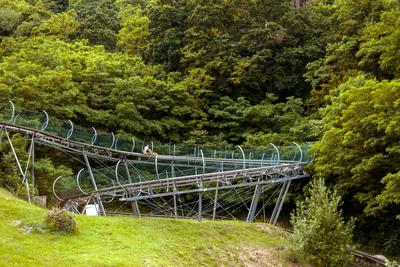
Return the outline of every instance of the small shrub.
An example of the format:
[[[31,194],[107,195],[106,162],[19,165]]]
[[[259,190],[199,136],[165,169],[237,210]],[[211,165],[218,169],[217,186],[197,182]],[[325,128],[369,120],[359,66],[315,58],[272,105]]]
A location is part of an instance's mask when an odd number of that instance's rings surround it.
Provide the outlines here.
[[[395,261],[386,260],[385,263],[385,267],[399,267],[400,265],[400,264]]]
[[[78,228],[73,214],[64,210],[53,208],[53,209],[45,214],[44,218],[44,222],[47,228],[51,231],[70,233],[76,232]]]
[[[337,195],[336,191],[330,191],[325,185],[324,180],[320,179],[312,182],[309,192],[311,196],[302,201],[297,203],[297,207],[295,212],[291,214],[291,222],[293,226],[293,234],[289,237],[288,251],[291,258],[298,261],[303,261],[311,263],[316,266],[344,266],[351,261],[351,257],[347,251],[347,246],[352,242],[352,231],[354,227],[354,222],[352,219],[349,223],[344,222],[341,212],[337,210],[341,203],[341,198]]]

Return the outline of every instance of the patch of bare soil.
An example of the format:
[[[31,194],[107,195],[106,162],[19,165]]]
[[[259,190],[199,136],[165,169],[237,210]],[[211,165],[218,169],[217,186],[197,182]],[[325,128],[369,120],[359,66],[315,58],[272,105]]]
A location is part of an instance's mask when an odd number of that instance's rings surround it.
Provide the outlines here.
[[[287,236],[288,232],[284,230],[283,229],[283,228],[276,227],[266,224],[257,224],[256,226],[259,231],[269,234],[278,234],[281,239],[283,239]]]
[[[240,266],[251,267],[257,267],[261,266],[268,267],[299,267],[303,266],[296,263],[290,262],[286,257],[281,247],[242,247],[239,252],[238,262]]]

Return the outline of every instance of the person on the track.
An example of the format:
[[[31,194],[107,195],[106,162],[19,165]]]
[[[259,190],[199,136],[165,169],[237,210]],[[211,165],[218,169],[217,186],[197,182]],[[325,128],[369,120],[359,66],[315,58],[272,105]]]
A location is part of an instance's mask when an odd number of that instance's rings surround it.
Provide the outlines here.
[[[150,145],[146,145],[143,149],[142,153],[146,155],[156,156],[158,155],[157,153],[152,151],[149,146]]]

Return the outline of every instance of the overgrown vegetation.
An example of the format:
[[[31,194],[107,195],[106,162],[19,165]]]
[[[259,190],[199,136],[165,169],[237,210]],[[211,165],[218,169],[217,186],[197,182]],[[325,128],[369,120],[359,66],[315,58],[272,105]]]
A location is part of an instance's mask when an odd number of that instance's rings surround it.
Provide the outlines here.
[[[352,241],[352,233],[354,226],[354,221],[346,223],[339,208],[341,204],[341,198],[336,191],[328,190],[323,179],[317,179],[311,182],[309,190],[309,197],[306,197],[304,201],[299,201],[295,211],[291,216],[291,222],[293,226],[293,234],[289,236],[288,245],[289,253],[293,259],[304,262],[309,262],[316,266],[344,266],[351,262],[351,257],[347,250]]]
[[[53,208],[53,209],[47,212],[44,216],[44,223],[49,230],[52,231],[56,232],[73,233],[77,231],[78,230],[78,226],[76,222],[73,214],[63,210],[57,208]]]
[[[130,134],[140,139],[207,144],[237,144],[252,146],[312,141],[318,154],[312,173],[317,177],[325,177],[328,185],[336,187],[344,202],[344,217],[357,217],[355,232],[356,241],[382,252],[396,255],[400,253],[399,195],[400,179],[400,137],[399,92],[400,58],[399,54],[400,4],[398,0],[314,0],[310,1],[244,0],[227,1],[221,0],[128,0],[2,0],[0,4],[0,101],[11,99],[18,105],[29,109],[44,110],[55,116],[71,119],[78,124],[99,129]],[[76,167],[64,158],[43,148],[38,148],[37,159],[42,172],[34,190],[51,197],[49,186],[55,177],[76,172]],[[13,166],[9,147],[0,144],[0,183],[14,192],[23,192],[16,179],[19,171]],[[19,153],[26,151],[28,144],[18,136],[13,136]],[[301,197],[301,190],[297,190],[297,197]]]

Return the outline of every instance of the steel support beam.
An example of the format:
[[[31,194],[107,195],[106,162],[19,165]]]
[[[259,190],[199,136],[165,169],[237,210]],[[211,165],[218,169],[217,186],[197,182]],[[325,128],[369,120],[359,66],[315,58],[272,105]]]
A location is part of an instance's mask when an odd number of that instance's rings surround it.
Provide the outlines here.
[[[176,218],[178,217],[177,206],[177,201],[176,194],[173,194],[173,198],[174,210],[174,214]],[[176,193],[176,185],[174,181],[173,186],[173,192]]]
[[[286,187],[287,181],[284,181],[278,197],[275,205],[274,209],[270,218],[270,222],[268,223],[273,224],[274,219],[276,215],[279,205],[281,199],[284,193]]]
[[[8,133],[7,129],[5,129],[5,131],[8,141],[10,145],[15,159],[20,173],[23,179],[22,180],[23,183],[25,183],[28,199],[29,203],[31,203],[31,198],[30,193],[28,180],[24,171],[23,170],[18,157],[17,155],[11,139]],[[29,164],[29,160],[28,163],[26,164]]]
[[[154,194],[149,193],[149,195],[144,195],[136,197],[126,198],[121,198],[118,200],[123,201],[132,201],[139,200],[150,199],[158,197],[165,197],[175,195],[173,194],[180,195],[185,194],[205,192],[214,191],[218,188],[214,187],[207,187],[201,189],[201,188],[185,190],[175,192],[171,192]],[[280,183],[288,179],[286,176],[285,178],[281,178],[273,180],[262,180],[262,181],[242,183],[224,186],[219,186],[218,189],[220,190],[238,188],[256,186],[254,185],[261,184],[259,185],[274,183]],[[306,175],[298,175],[288,178],[292,180],[305,178],[310,176],[308,174]]]
[[[127,160],[124,160],[124,164],[126,173],[129,183],[132,183],[131,176],[129,170],[128,165],[126,161]]]
[[[276,204],[272,215],[270,221],[270,223],[274,225],[276,224],[281,211],[283,206],[284,201],[288,192],[291,182],[291,180],[287,180],[289,181],[285,181],[283,186],[282,187],[281,191]]]
[[[133,201],[131,204],[133,215],[140,218],[141,217],[140,210],[138,204],[138,202],[137,201]]]
[[[138,202],[139,201],[133,201],[131,204],[133,215],[138,217],[140,218],[141,216],[139,207]],[[127,160],[124,160],[124,164],[126,173],[129,183],[132,183],[131,176],[129,170],[128,165],[126,161]]]
[[[203,192],[199,193],[198,210],[198,221],[201,222],[202,220],[202,201],[203,193],[201,193]]]
[[[1,132],[0,139],[0,145],[2,143],[3,137],[3,132],[5,128],[6,127],[2,125],[0,128],[0,134]]]
[[[257,184],[255,187],[255,188],[251,204],[246,221],[248,223],[249,223],[253,222],[255,214],[260,196],[262,190],[262,186],[261,184]]]
[[[201,174],[197,175],[183,176],[172,178],[168,178],[162,179],[162,183],[172,182],[173,181],[177,183],[182,184],[186,182],[192,183],[196,182],[198,185],[200,178],[204,183],[210,182],[214,182],[218,180],[227,183],[228,180],[234,180],[239,178],[246,179],[250,177],[254,178],[262,176],[270,176],[282,172],[282,169],[272,168],[259,168],[237,171],[227,171],[223,173],[219,172],[214,173],[210,173],[203,175]],[[138,183],[123,185],[122,188],[144,186],[151,184],[155,185],[160,184],[160,180],[154,180],[150,181],[146,181]],[[98,191],[103,193],[109,190],[116,190],[112,187],[108,188],[102,189]],[[276,179],[273,181],[280,182],[286,177],[281,179]],[[242,176],[246,173],[246,177]],[[297,177],[297,175],[292,177]],[[308,175],[304,176],[307,177]]]
[[[86,154],[83,154],[84,159],[89,173],[92,185],[96,192],[98,190],[96,182],[93,174],[92,169],[89,162],[88,158]],[[95,198],[94,198],[98,203],[100,210],[102,214],[102,215],[106,216],[105,208],[104,207],[101,199],[98,193],[97,193]]]
[[[215,220],[216,214],[217,205],[218,195],[219,190],[218,189],[219,185],[219,181],[217,181],[215,193],[214,198],[213,211],[212,220]]]
[[[31,179],[33,188],[35,188],[35,137],[36,136],[32,135],[31,148]]]

